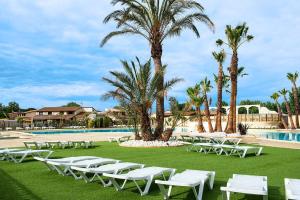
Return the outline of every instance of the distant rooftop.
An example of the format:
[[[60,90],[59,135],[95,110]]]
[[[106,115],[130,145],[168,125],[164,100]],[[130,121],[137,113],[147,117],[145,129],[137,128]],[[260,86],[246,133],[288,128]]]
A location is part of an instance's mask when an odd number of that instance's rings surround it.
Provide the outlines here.
[[[82,108],[80,107],[46,107],[39,109],[38,112],[71,112],[76,111]]]

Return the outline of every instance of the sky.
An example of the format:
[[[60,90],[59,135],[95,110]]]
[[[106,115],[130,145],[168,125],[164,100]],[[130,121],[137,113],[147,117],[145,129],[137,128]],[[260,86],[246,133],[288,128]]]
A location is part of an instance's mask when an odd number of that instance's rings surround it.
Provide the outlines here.
[[[104,17],[116,8],[110,4],[111,0],[0,0],[0,102],[6,104],[11,101],[16,101],[24,108],[32,107],[39,108],[46,106],[61,106],[72,100],[84,106],[93,106],[100,111],[113,106],[117,103],[113,101],[101,101],[101,95],[112,88],[100,79],[105,76],[109,78],[109,70],[122,70],[120,60],[131,60],[138,56],[143,62],[150,58],[149,44],[144,39],[137,36],[116,37],[108,42],[102,49],[99,45],[101,40],[108,32],[115,30],[114,23],[102,24]],[[244,66],[249,75],[239,80],[238,101],[245,99],[268,101],[271,94],[276,91],[285,87],[290,89],[290,84],[286,77],[286,72],[300,71],[300,13],[300,0],[294,0],[221,0],[205,0],[199,1],[205,8],[205,12],[214,23],[216,28],[215,33],[211,32],[204,24],[198,24],[201,36],[198,40],[191,32],[185,31],[181,37],[168,39],[164,42],[163,63],[168,65],[166,76],[168,80],[174,76],[185,80],[177,85],[167,95],[174,96],[183,102],[187,99],[185,92],[187,88],[194,85],[206,76],[213,80],[213,73],[217,73],[217,64],[210,53],[221,49],[214,44],[218,38],[225,39],[224,29],[227,24],[235,26],[239,23],[246,22],[250,28],[249,33],[254,35],[255,39],[241,47],[239,53],[239,65]],[[230,56],[230,49],[225,49],[228,54],[224,68],[229,65]],[[210,94],[214,103],[217,96],[215,87]],[[227,94],[224,99],[229,99]]]

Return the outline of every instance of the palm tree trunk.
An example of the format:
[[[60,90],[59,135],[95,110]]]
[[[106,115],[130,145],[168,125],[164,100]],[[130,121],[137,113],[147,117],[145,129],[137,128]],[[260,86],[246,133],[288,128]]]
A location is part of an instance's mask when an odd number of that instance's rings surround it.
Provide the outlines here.
[[[162,91],[161,95],[158,95],[156,99],[156,128],[154,134],[154,139],[156,139],[160,138],[161,134],[163,133],[164,127],[164,95],[162,89],[163,91],[164,83],[164,79],[163,75],[162,75],[158,82],[157,90],[160,91]],[[154,61],[155,69],[155,71],[156,73],[161,72],[162,66],[162,60],[161,62],[162,54],[162,46],[160,42],[154,42],[151,46],[151,55]]]
[[[220,132],[222,132],[222,111],[221,113],[222,107],[222,90],[223,70],[222,64],[219,64],[218,78],[217,89],[218,93],[217,91],[217,111],[216,116],[215,131]]]
[[[278,102],[276,102],[277,107],[278,111],[278,114],[280,119],[282,123],[286,130],[287,128],[288,130],[288,126],[283,118],[283,117],[282,113],[281,108]]]
[[[299,107],[298,91],[296,84],[297,83],[293,83],[294,86],[293,89],[294,103],[295,107],[296,123],[296,127],[299,128],[300,128],[299,121],[300,108]]]
[[[238,60],[238,55],[236,51],[233,51],[233,54],[231,60],[230,74],[231,84],[231,89],[230,106],[230,110],[229,114],[228,125],[226,131],[228,133],[235,133],[236,131],[236,108],[237,90],[237,78]]]
[[[198,122],[197,129],[199,133],[201,133],[205,132],[205,129],[203,125],[202,115],[201,112],[200,107],[196,107],[196,113],[198,117],[196,118],[198,118]]]
[[[205,110],[205,114],[207,118],[208,124],[208,128],[210,133],[214,132],[213,129],[213,127],[211,121],[210,115],[209,106],[207,98],[207,96],[208,95],[204,94],[204,100]]]
[[[291,110],[288,102],[286,98],[287,97],[284,97],[285,101],[286,108],[287,110],[291,125],[291,129],[295,129],[295,127],[292,116]]]
[[[142,134],[141,134],[144,141],[150,141],[152,140],[152,136],[151,125],[149,115],[147,111],[143,108],[142,112],[141,113],[141,128]]]

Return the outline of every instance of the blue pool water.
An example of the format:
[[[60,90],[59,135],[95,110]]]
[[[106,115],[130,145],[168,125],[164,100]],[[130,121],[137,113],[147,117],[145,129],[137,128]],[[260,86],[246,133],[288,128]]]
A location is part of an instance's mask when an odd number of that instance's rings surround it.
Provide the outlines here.
[[[267,132],[269,133],[265,133],[261,134],[262,137],[268,139],[272,139],[276,140],[287,141],[300,142],[300,133],[291,133],[275,132]]]
[[[80,129],[77,129],[73,130],[64,130],[54,131],[56,130],[50,131],[34,131],[30,133],[35,134],[68,134],[85,133],[110,133],[117,132],[128,133],[133,132],[133,129],[102,129],[90,130]]]

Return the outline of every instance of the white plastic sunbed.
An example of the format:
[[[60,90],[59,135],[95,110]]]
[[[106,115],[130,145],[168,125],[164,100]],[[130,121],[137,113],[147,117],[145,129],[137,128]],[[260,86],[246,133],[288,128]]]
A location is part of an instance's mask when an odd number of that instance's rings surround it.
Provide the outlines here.
[[[122,136],[120,137],[108,137],[108,141],[110,142],[114,142],[121,143],[127,141],[129,141],[131,136]]]
[[[87,160],[97,159],[100,157],[90,156],[76,156],[74,157],[68,157],[55,159],[51,159],[38,157],[34,157],[34,159],[35,159],[42,162],[46,165],[48,169],[52,170],[56,170],[52,165],[48,164],[48,162],[65,163],[72,163],[80,161]]]
[[[285,178],[284,180],[285,184],[286,198],[286,200],[300,200],[300,179],[291,179]]]
[[[75,148],[79,147],[88,148],[93,147],[93,141],[70,141],[69,143]]]
[[[246,194],[263,196],[263,199],[266,200],[268,199],[268,192],[267,177],[265,176],[259,176],[243,175],[233,174],[233,177],[228,180],[227,185],[226,187],[221,187],[222,194],[224,200],[224,193],[226,197],[226,200],[230,200],[230,193],[241,193]]]
[[[127,181],[133,181],[138,189],[141,195],[142,196],[148,194],[151,184],[153,181],[155,177],[161,177],[161,176],[165,179],[164,173],[169,173],[171,178],[175,172],[175,169],[170,168],[154,167],[145,167],[147,168],[136,169],[125,174],[112,174],[104,173],[103,176],[108,177],[116,189],[118,191],[123,189]],[[146,185],[143,191],[137,182],[137,181],[141,180],[146,181]],[[123,185],[121,186],[117,183],[116,179],[119,179],[124,180]]]
[[[262,153],[263,147],[247,146],[235,146],[232,150],[230,154],[231,155],[236,154],[242,158],[245,158],[247,154],[251,153],[255,153],[256,156],[258,156]]]
[[[168,181],[156,180],[155,182],[159,187],[162,193],[163,193],[164,199],[169,199],[171,192],[173,186],[187,187],[191,187],[195,196],[196,200],[201,200],[202,198],[205,181],[206,182],[208,181],[210,189],[213,189],[214,180],[215,174],[215,172],[211,171],[190,170],[185,170],[184,172],[178,173],[171,177]],[[168,190],[167,192],[164,186],[164,185],[169,186]],[[198,187],[199,185],[199,189],[197,193],[196,187]]]
[[[37,149],[42,149],[43,147],[47,148],[48,146],[48,144],[44,142],[40,142],[30,141],[28,142],[23,142],[25,146],[27,149],[32,149],[30,148],[35,147]]]
[[[123,162],[119,163],[103,165],[95,168],[84,168],[72,166],[71,168],[73,171],[77,171],[80,175],[85,181],[86,183],[94,181],[96,179],[97,179],[102,183],[104,187],[111,185],[111,182],[105,183],[101,176],[105,173],[112,174],[118,174],[123,172],[124,171],[130,170],[138,168],[143,168],[144,166],[145,165],[141,164],[127,162],[121,163]],[[86,174],[90,173],[88,174],[95,174],[91,177],[93,178],[88,178]]]
[[[0,152],[0,160],[4,160],[8,159],[7,153],[8,154],[10,152],[19,151],[23,151],[23,149],[1,149]]]
[[[29,156],[36,157],[41,157],[48,158],[53,152],[54,151],[46,150],[35,150],[27,149],[29,150],[18,151],[14,151],[7,153],[8,159],[9,159],[16,163],[20,163],[23,162],[24,159]],[[44,157],[43,154],[46,154]]]
[[[76,179],[80,179],[80,175],[79,177],[73,172],[71,168],[72,166],[86,168],[95,167],[107,164],[116,163],[120,161],[118,160],[111,159],[105,158],[101,158],[99,157],[95,159],[83,160],[79,161],[75,161],[71,163],[49,161],[47,161],[47,164],[54,168],[58,173],[64,176],[71,175]]]

